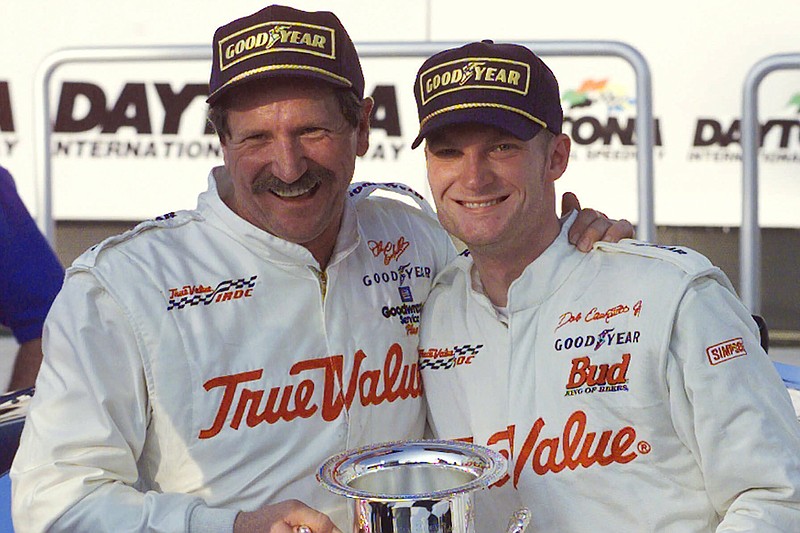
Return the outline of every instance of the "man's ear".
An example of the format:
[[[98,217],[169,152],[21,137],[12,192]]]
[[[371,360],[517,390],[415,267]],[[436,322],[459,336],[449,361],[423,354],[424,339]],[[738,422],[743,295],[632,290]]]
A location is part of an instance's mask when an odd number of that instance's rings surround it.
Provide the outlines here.
[[[550,151],[550,163],[548,167],[548,173],[553,182],[558,179],[564,174],[568,165],[571,146],[571,141],[570,137],[562,133],[557,135],[551,140]]]
[[[228,147],[227,143],[220,140],[220,147],[222,151],[223,157],[223,162],[226,167],[227,167],[229,162],[228,151]]]
[[[366,97],[362,102],[362,107],[357,132],[357,155],[361,156],[365,155],[369,147],[370,118],[374,104],[372,97]]]
[[[232,153],[235,152],[236,144],[232,142],[232,137],[228,134],[224,134],[218,136],[220,140],[220,146],[223,156],[223,162],[226,167],[229,162],[233,157]]]

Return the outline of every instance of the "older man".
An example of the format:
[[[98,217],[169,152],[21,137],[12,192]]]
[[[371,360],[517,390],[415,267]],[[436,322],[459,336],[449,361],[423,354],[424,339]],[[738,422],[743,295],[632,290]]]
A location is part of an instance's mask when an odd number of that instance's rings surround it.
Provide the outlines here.
[[[356,158],[367,151],[372,100],[364,98],[364,79],[354,46],[338,19],[329,12],[309,13],[281,6],[272,6],[219,28],[215,34],[209,99],[210,115],[222,143],[225,166],[213,169],[195,210],[168,214],[94,247],[74,262],[45,330],[46,356],[12,476],[14,521],[18,531],[255,531],[288,532],[304,527],[318,533],[347,529],[347,501],[324,491],[315,480],[316,467],[328,456],[354,446],[420,436],[426,417],[417,365],[418,317],[434,277],[454,256],[453,245],[421,198],[401,185],[388,186],[423,205],[421,210],[402,202],[369,196],[378,184],[350,185]]]
[[[780,532],[800,531],[800,429],[785,387],[760,345],[757,326],[738,299],[725,275],[694,250],[629,241],[616,244],[598,243],[590,254],[577,253],[566,238],[575,217],[557,218],[553,183],[567,170],[571,140],[561,132],[562,115],[557,80],[547,66],[526,47],[484,41],[445,51],[429,59],[420,69],[415,87],[421,124],[417,145],[424,139],[430,185],[442,226],[467,244],[469,251],[441,272],[422,313],[420,360],[432,427],[437,437],[465,439],[495,448],[511,460],[510,473],[489,490],[477,493],[477,532],[498,531],[514,508],[523,505],[532,510],[534,531]],[[443,72],[462,73],[461,84],[435,87],[425,80]]]

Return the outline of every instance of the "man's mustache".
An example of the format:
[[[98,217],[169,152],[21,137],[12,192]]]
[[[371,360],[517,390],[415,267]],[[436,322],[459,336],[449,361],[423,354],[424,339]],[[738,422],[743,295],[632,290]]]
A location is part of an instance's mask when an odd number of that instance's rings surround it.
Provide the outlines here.
[[[335,175],[333,171],[321,166],[314,166],[308,168],[299,179],[291,183],[287,183],[278,178],[269,171],[263,171],[254,181],[252,185],[252,193],[257,194],[268,192],[274,193],[280,195],[290,195],[295,194],[301,191],[308,191],[326,179],[334,179]]]

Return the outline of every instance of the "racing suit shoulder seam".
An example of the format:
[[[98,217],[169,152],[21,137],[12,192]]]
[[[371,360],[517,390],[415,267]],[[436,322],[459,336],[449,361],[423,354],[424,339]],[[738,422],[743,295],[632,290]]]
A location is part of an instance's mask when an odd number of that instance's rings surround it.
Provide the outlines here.
[[[110,236],[91,247],[75,259],[71,268],[77,268],[86,269],[95,267],[101,255],[108,250],[115,249],[120,245],[129,241],[152,230],[177,228],[195,220],[203,220],[202,216],[197,211],[182,211],[143,221],[132,228],[122,233]]]
[[[670,264],[688,274],[697,276],[717,269],[704,255],[690,248],[680,246],[662,245],[630,239],[624,239],[617,243],[598,242],[594,246],[596,250],[608,253],[624,253],[650,259],[655,259]]]

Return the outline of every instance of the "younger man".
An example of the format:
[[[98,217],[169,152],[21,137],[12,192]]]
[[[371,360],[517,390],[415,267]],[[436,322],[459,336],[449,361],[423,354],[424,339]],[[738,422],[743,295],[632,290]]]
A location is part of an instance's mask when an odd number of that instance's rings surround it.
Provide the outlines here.
[[[429,406],[429,421],[437,438],[458,438],[494,447],[511,460],[508,476],[477,496],[476,531],[497,531],[521,504],[532,510],[534,531],[651,531],[679,533],[721,531],[800,531],[800,430],[786,390],[759,342],[758,329],[723,273],[695,251],[626,240],[619,244],[597,243],[590,254],[578,253],[566,240],[575,215],[558,220],[553,183],[566,171],[571,140],[561,132],[562,113],[557,82],[549,68],[525,47],[484,41],[441,52],[422,64],[415,88],[421,126],[415,146],[423,139],[431,188],[441,224],[470,248],[440,274],[421,314],[420,364]],[[451,84],[426,83],[437,76]]]

